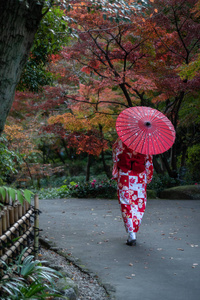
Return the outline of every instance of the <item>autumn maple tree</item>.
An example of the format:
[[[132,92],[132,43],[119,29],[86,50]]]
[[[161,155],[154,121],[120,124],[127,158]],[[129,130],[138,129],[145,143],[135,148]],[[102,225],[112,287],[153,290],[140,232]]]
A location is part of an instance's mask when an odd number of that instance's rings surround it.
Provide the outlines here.
[[[104,19],[104,15],[99,11],[94,12],[90,14],[83,8],[77,7],[71,13],[73,17],[77,19],[77,25],[78,40],[69,47],[64,48],[62,53],[65,58],[65,50],[67,54],[67,59],[72,59],[78,62],[81,67],[81,71],[86,73],[90,78],[89,85],[93,84],[100,92],[103,89],[117,87],[122,99],[118,102],[121,106],[128,107],[139,104],[144,105],[148,104],[148,100],[144,96],[144,90],[153,90],[155,86],[149,77],[144,73],[137,74],[137,71],[141,65],[141,61],[146,57],[151,46],[152,33],[143,22],[139,15],[133,15],[131,19],[131,23],[121,23],[119,24],[108,19]]]
[[[119,22],[114,22],[97,10],[90,15],[84,7],[76,7],[70,13],[73,18],[77,20],[78,27],[74,22],[74,28],[78,36],[77,40],[68,47],[64,48],[62,54],[67,61],[72,60],[79,66],[78,70],[74,68],[78,88],[65,96],[68,101],[87,103],[96,106],[96,111],[103,110],[106,102],[118,113],[126,107],[137,105],[145,105],[160,109],[170,118],[177,132],[177,141],[169,153],[164,153],[161,158],[171,177],[177,177],[177,144],[181,142],[179,138],[180,118],[180,111],[185,103],[189,103],[197,97],[199,85],[199,72],[191,79],[178,76],[181,66],[190,64],[198,58],[199,44],[199,22],[198,17],[193,10],[197,1],[175,0],[166,1],[160,0],[152,1],[151,5],[140,13],[130,15],[129,23]],[[89,89],[93,88],[93,94],[84,96],[80,93],[83,83]],[[102,102],[100,97],[107,89],[107,94]],[[109,89],[116,92],[113,97],[108,93]],[[95,100],[93,96],[95,90],[98,95]],[[185,150],[179,147],[179,154]],[[169,157],[171,157],[171,162],[169,165]]]
[[[183,65],[188,65],[197,59],[199,52],[200,35],[199,32],[200,26],[198,18],[193,10],[194,6],[197,1],[185,1],[181,0],[173,1],[165,1],[165,6],[163,9],[164,1],[159,0],[154,2],[159,12],[152,18],[151,23],[152,28],[156,35],[155,39],[156,45],[156,56],[154,62],[150,61],[146,69],[155,78],[154,81],[159,93],[158,97],[162,97],[160,101],[154,98],[152,102],[158,101],[163,108],[163,110],[171,120],[177,132],[177,140],[172,149],[172,167],[171,176],[173,171],[175,177],[177,173],[177,146],[179,142],[179,153],[185,150],[185,147],[181,147],[180,139],[182,139],[181,132],[180,114],[183,106],[193,104],[198,109],[196,101],[199,91],[200,75],[198,72],[194,77],[190,79],[186,77],[182,79],[179,75],[179,68]],[[166,154],[164,154],[162,158],[166,161]],[[192,120],[193,124],[195,123],[195,119]],[[164,101],[161,100],[163,96]]]
[[[88,108],[86,103],[77,102],[79,103],[75,105],[68,105],[68,110],[70,107],[70,112],[61,115],[57,114],[49,118],[48,122],[51,127],[48,126],[44,129],[48,131],[50,128],[55,134],[55,129],[61,128],[57,133],[60,137],[64,141],[67,148],[72,148],[76,149],[76,154],[84,153],[88,153],[88,160],[86,176],[86,180],[89,180],[89,173],[91,160],[91,156],[97,156],[97,157],[101,154],[105,172],[107,173],[108,177],[111,177],[111,173],[104,159],[104,152],[109,148],[108,144],[110,133],[110,128],[113,128],[114,124],[113,118],[108,115],[97,113],[93,107]]]
[[[112,143],[116,135],[110,134],[114,132],[115,119],[123,105],[125,108],[131,105],[132,98],[138,104],[138,97],[143,97],[138,90],[130,92],[130,86],[126,83],[130,80],[133,64],[131,59],[135,60],[142,58],[143,54],[140,47],[141,40],[134,46],[126,35],[130,28],[137,28],[137,24],[132,25],[128,24],[121,26],[117,24],[112,24],[112,20],[104,20],[104,15],[100,12],[90,14],[87,10],[87,5],[80,7],[76,5],[69,14],[72,18],[76,16],[78,27],[84,29],[80,26],[94,28],[94,34],[97,25],[101,27],[99,31],[101,34],[97,40],[101,44],[103,40],[101,53],[96,52],[97,58],[93,54],[93,58],[87,66],[87,58],[92,57],[92,53],[87,50],[91,47],[95,50],[95,44],[88,39],[87,33],[80,33],[85,41],[84,45],[80,43],[80,49],[85,49],[86,52],[81,53],[75,49],[77,43],[72,43],[71,47],[64,48],[59,61],[52,65],[54,71],[60,74],[59,83],[67,89],[65,95],[65,108],[68,112],[63,112],[63,108],[53,112],[53,116],[49,118],[49,123],[57,129],[59,124],[66,130],[65,135],[65,139],[67,136],[67,144],[77,149],[77,153],[84,152],[88,153],[88,158],[92,155],[97,155],[102,154],[102,158],[106,171],[108,169],[103,158],[103,154],[107,146],[108,141]],[[122,45],[126,50],[118,49],[118,44],[123,37]],[[143,79],[137,82],[137,87],[140,85]],[[124,94],[127,98],[127,104],[123,98]],[[115,84],[119,89],[112,89]],[[103,50],[108,48],[106,54]],[[73,64],[69,63],[73,58]],[[110,30],[106,29],[109,24]],[[125,63],[122,65],[123,58]],[[97,59],[101,56],[100,61]],[[102,81],[101,75],[104,77]],[[149,88],[151,83],[149,80]],[[68,71],[71,67],[71,72]],[[139,35],[139,28],[137,33]],[[76,29],[76,26],[72,26]]]

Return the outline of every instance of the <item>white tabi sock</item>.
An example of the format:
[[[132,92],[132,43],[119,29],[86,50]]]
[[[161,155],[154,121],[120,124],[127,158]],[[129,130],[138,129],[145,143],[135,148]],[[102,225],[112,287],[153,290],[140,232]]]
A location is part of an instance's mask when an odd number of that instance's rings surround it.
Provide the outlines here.
[[[136,240],[136,233],[134,232],[129,232],[128,240],[131,241],[132,240]]]

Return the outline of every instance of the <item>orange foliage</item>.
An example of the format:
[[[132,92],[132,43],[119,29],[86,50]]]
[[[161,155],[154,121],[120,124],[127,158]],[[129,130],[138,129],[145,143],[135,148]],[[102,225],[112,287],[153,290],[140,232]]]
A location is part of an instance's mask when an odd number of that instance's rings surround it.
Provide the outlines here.
[[[101,154],[102,150],[104,150],[108,149],[108,146],[107,141],[103,140],[96,136],[92,133],[90,136],[90,134],[86,134],[82,135],[77,139],[78,141],[77,154],[80,154],[81,152],[85,152],[92,155],[97,156],[98,156]]]
[[[61,123],[66,130],[69,131],[73,132],[74,131],[82,131],[87,128],[87,129],[91,129],[91,127],[87,119],[83,118],[76,118],[73,114],[69,113],[65,113],[65,114],[55,116],[51,116],[48,120],[48,123],[49,125],[54,124]]]
[[[16,125],[5,125],[4,132],[5,135],[9,143],[9,149],[12,150],[17,151],[24,154],[26,156],[32,152],[37,150],[34,148],[36,147],[31,139],[31,130],[24,130],[22,126]]]

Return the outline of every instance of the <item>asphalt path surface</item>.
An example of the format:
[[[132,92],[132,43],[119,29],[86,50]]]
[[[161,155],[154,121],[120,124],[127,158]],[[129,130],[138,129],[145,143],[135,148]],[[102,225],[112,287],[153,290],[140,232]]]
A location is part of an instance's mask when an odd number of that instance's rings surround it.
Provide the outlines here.
[[[55,200],[40,200],[40,208],[42,212],[40,219],[41,238],[51,240],[68,255],[78,260],[80,264],[99,277],[100,281],[111,291],[115,291],[113,294],[116,300],[137,300],[141,299],[148,300],[200,300],[200,200],[148,200],[146,209],[137,238],[137,246],[131,247],[126,245],[127,234],[126,234],[117,200],[97,199],[57,199]]]

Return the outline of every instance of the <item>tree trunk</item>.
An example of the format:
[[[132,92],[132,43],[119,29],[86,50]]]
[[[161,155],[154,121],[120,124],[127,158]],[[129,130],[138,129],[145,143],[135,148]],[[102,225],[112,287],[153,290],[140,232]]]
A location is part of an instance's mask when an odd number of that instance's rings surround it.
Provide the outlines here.
[[[167,171],[169,176],[172,178],[177,178],[177,170],[171,169],[169,164],[168,161],[166,152],[162,154],[161,153],[161,157],[165,167]]]
[[[158,161],[156,156],[154,154],[153,159],[153,165],[155,170],[157,174],[164,174],[164,171],[160,165]]]
[[[185,167],[186,161],[186,156],[188,147],[185,145],[184,145],[182,150],[181,161],[181,168],[184,167]]]
[[[91,161],[92,155],[88,154],[87,166],[86,173],[86,182],[88,182],[90,178],[90,171]]]
[[[120,87],[123,92],[129,106],[130,107],[132,107],[133,106],[130,95],[129,94],[124,83],[122,83],[118,85],[120,86]]]
[[[104,168],[104,170],[106,174],[109,179],[112,178],[112,172],[110,168],[106,163],[104,155],[104,151],[102,150],[101,154],[103,166]]]
[[[31,47],[33,43],[35,34],[38,28],[38,26],[42,18],[42,9],[44,5],[44,0],[40,1],[34,0],[21,1],[17,0],[1,0],[0,3],[0,135],[2,133],[7,116],[11,108],[14,98],[15,90],[18,83],[25,64],[28,58]]]

